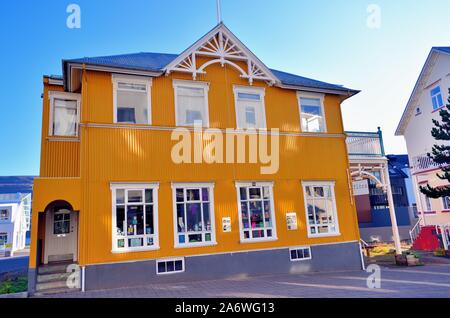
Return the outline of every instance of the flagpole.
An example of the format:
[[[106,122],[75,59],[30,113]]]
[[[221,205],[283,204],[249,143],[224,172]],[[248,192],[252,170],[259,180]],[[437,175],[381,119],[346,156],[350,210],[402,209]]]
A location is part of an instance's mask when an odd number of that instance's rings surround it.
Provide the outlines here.
[[[221,0],[216,0],[217,6],[217,17],[218,23],[219,25],[222,21],[221,10]]]

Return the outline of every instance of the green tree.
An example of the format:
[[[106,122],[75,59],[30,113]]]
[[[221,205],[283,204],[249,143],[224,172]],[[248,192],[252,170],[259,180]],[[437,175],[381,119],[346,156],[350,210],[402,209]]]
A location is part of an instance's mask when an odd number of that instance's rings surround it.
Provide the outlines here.
[[[445,144],[441,143],[433,145],[432,152],[427,154],[433,161],[441,167],[441,172],[437,174],[437,177],[442,180],[446,180],[450,185],[450,143]],[[450,141],[450,94],[449,96],[446,107],[441,109],[439,113],[441,118],[441,122],[433,119],[433,123],[435,127],[433,127],[431,133],[435,140],[440,141]],[[443,197],[450,196],[450,186],[434,188],[427,184],[425,187],[421,186],[420,191],[427,196],[434,199]],[[450,87],[449,89],[449,95],[450,93]]]

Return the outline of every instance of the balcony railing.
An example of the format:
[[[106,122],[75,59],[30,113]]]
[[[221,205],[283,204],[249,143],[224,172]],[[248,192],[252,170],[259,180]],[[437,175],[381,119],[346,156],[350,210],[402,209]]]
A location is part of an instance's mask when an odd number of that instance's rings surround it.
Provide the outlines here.
[[[440,165],[436,163],[426,154],[421,154],[423,155],[416,156],[412,158],[412,163],[413,173],[418,173],[429,170],[435,169],[440,167]]]
[[[379,127],[377,132],[346,132],[347,138],[346,138],[348,153],[350,157],[383,157],[385,156],[382,133]]]

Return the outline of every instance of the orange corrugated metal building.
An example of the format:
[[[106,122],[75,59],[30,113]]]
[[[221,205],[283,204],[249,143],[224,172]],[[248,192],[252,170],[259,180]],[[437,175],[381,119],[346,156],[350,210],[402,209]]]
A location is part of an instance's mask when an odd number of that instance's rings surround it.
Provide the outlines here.
[[[223,25],[220,24],[180,55],[146,53],[64,61],[63,77],[44,77],[42,137],[40,177],[35,180],[34,188],[30,272],[30,291],[44,291],[47,287],[36,285],[37,277],[53,264],[78,264],[82,289],[98,289],[164,281],[217,278],[231,275],[360,268],[359,233],[354,203],[351,196],[347,154],[340,105],[343,100],[358,92],[353,90],[269,69]],[[199,119],[205,128],[214,128],[223,135],[223,141],[243,135],[249,148],[251,137],[268,136],[269,150],[272,142],[278,144],[279,152],[272,146],[272,163],[277,169],[265,175],[260,168],[270,165],[261,161],[249,162],[252,150],[247,149],[245,163],[222,161],[210,163],[177,163],[173,156],[173,148],[180,142],[171,137],[175,128],[185,127],[185,136],[192,136],[192,147],[195,137],[193,126]],[[203,150],[211,142],[203,140]],[[231,147],[237,154],[239,143]]]

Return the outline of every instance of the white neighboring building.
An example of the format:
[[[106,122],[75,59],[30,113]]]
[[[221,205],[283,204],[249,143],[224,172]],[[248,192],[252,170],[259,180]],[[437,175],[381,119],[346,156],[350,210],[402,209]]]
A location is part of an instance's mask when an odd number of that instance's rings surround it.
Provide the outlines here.
[[[31,194],[26,194],[16,193],[14,194],[0,194],[0,257],[5,256],[13,256],[16,251],[24,249],[26,244],[26,234],[30,229],[31,196]]]
[[[443,225],[450,222],[450,198],[436,199],[429,199],[419,191],[419,186],[429,184],[434,187],[449,185],[447,181],[438,179],[436,174],[441,169],[428,158],[427,153],[431,152],[433,144],[449,144],[445,141],[437,141],[431,136],[431,131],[434,126],[431,120],[435,119],[440,121],[439,110],[446,106],[450,84],[450,47],[433,47],[421,72],[396,131],[396,136],[404,136],[407,146],[414,190],[416,198],[418,212],[421,219],[422,225]]]

